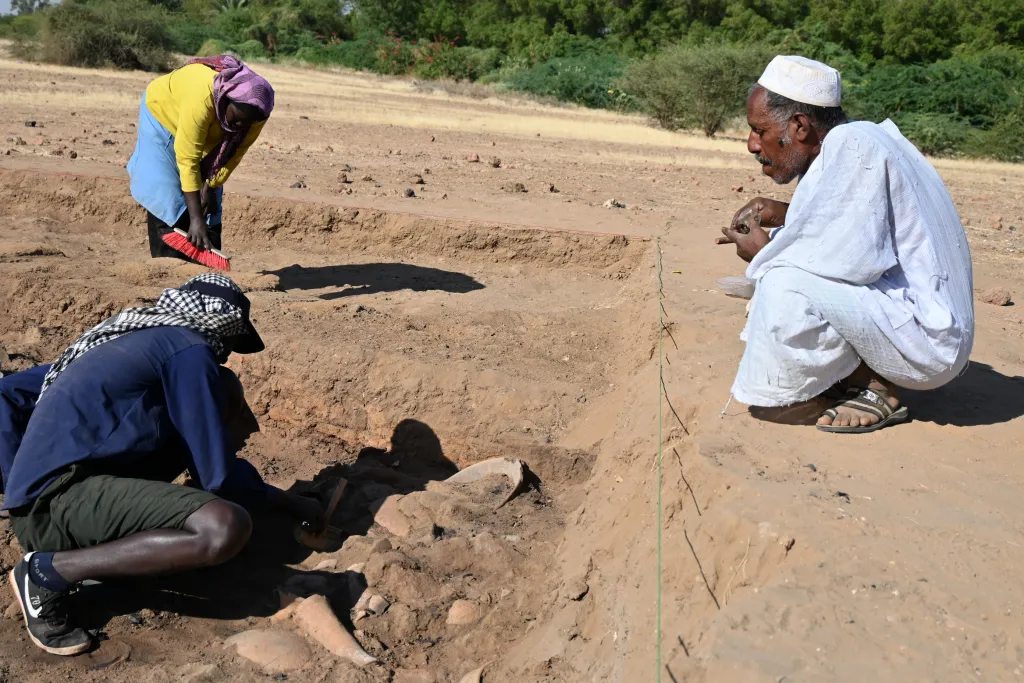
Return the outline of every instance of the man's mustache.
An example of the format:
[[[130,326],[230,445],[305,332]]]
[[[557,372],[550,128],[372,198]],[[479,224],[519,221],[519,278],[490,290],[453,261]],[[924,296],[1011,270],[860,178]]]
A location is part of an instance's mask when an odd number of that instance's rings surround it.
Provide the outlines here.
[[[755,160],[761,165],[769,167],[773,167],[775,165],[765,157],[755,154]]]

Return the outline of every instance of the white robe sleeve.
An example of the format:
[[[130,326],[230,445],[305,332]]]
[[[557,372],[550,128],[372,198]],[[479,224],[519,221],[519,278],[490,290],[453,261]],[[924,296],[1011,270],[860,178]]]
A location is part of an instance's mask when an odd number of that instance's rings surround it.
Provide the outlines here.
[[[822,151],[800,183],[787,214],[786,225],[758,254],[748,268],[748,277],[759,279],[771,268],[792,266],[823,277],[859,285],[872,284],[897,263],[890,196],[888,152],[870,139],[857,134],[848,126],[840,126],[828,135]]]

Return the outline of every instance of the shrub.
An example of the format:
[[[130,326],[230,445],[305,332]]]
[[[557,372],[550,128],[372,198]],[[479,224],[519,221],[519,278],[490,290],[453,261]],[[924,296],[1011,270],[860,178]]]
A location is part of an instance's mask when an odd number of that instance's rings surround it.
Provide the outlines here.
[[[266,58],[268,54],[266,49],[261,41],[255,40],[248,40],[241,43],[235,47],[235,51],[240,59],[247,60]]]
[[[912,113],[894,117],[894,121],[900,128],[901,132],[919,148],[923,154],[934,156],[958,156],[964,148],[979,142],[978,133],[968,122],[948,114],[926,113]]]
[[[163,9],[144,0],[97,0],[84,4],[76,0],[68,0],[45,11],[41,31],[41,58],[45,61],[58,64],[88,67],[113,67],[151,71],[164,70],[168,68],[170,40],[165,30],[166,13]]]
[[[628,64],[627,60],[617,55],[591,55],[576,57],[551,59],[537,65],[530,69],[512,74],[507,81],[508,87],[514,90],[574,103],[593,108],[622,108],[620,99],[616,97],[616,83]],[[631,101],[624,108],[630,108]]]
[[[769,58],[764,49],[722,45],[706,45],[701,47],[679,46],[654,55],[632,65],[620,81],[623,90],[636,97],[659,125],[670,130],[682,128],[699,128],[709,137],[714,135],[728,119],[740,114],[743,110],[749,85],[756,80]]]
[[[184,54],[193,55],[197,54],[205,43],[218,37],[217,33],[212,26],[186,19],[180,19],[167,24],[167,31],[172,47],[176,51]]]
[[[200,57],[208,57],[220,55],[231,52],[230,46],[221,40],[215,39],[211,39],[204,42],[199,49],[195,52],[195,56]]]
[[[445,79],[456,80],[468,78],[467,72],[468,68],[465,53],[459,51],[453,41],[436,38],[432,41],[421,41],[415,44],[413,54],[414,64],[413,71],[418,77],[430,80],[440,80]]]

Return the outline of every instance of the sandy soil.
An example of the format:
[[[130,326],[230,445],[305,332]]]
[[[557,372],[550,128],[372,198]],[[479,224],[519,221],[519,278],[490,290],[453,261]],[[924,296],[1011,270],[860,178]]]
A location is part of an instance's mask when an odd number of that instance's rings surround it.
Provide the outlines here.
[[[237,280],[250,291],[268,352],[235,362],[262,426],[245,451],[269,479],[281,485],[345,476],[352,484],[334,521],[350,537],[335,553],[302,553],[283,524],[268,519],[246,556],[213,573],[135,586],[107,584],[80,593],[83,617],[108,637],[90,657],[55,661],[28,644],[18,619],[0,620],[0,681],[164,681],[267,680],[268,674],[222,647],[228,636],[250,628],[292,628],[272,621],[281,585],[329,594],[337,612],[350,619],[352,564],[392,607],[349,625],[380,663],[360,671],[311,643],[309,661],[286,676],[293,681],[455,681],[485,663],[484,681],[638,681],[655,677],[659,583],[662,617],[660,681],[893,681],[1020,680],[1024,666],[1024,590],[1014,578],[1024,556],[1019,458],[1024,410],[1024,319],[1019,308],[980,304],[974,361],[966,375],[941,391],[907,396],[914,423],[856,439],[755,422],[736,404],[721,414],[741,349],[743,303],[715,291],[714,278],[742,273],[742,263],[712,240],[733,211],[756,194],[786,198],[792,190],[759,177],[741,142],[667,134],[633,118],[498,99],[475,100],[422,91],[406,82],[292,69],[263,68],[278,90],[279,110],[227,189],[225,241]],[[0,61],[0,134],[10,138],[0,166],[0,347],[4,370],[49,361],[86,326],[188,278],[196,268],[147,257],[142,213],[128,195],[123,173],[146,75],[60,69]],[[1021,291],[1024,168],[942,160],[938,164],[968,225],[978,287]],[[495,455],[523,458],[537,477],[531,489],[496,511],[504,491],[499,481],[462,489],[437,483],[455,469]],[[381,497],[401,492],[411,531],[399,537],[371,520]],[[475,623],[448,625],[447,611],[458,598],[475,604]],[[5,570],[18,556],[17,544],[1,524],[0,562]],[[655,264],[663,263],[661,307]],[[629,208],[601,208],[612,197]],[[662,518],[659,580],[657,519]]]

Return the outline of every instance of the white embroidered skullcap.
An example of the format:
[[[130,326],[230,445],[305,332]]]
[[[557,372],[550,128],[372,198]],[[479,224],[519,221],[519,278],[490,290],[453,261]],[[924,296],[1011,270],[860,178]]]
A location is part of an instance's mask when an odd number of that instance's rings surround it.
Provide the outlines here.
[[[775,57],[769,64],[757,83],[771,91],[797,102],[824,107],[839,107],[841,103],[841,86],[840,73],[835,69],[825,64],[799,56],[780,56]]]

